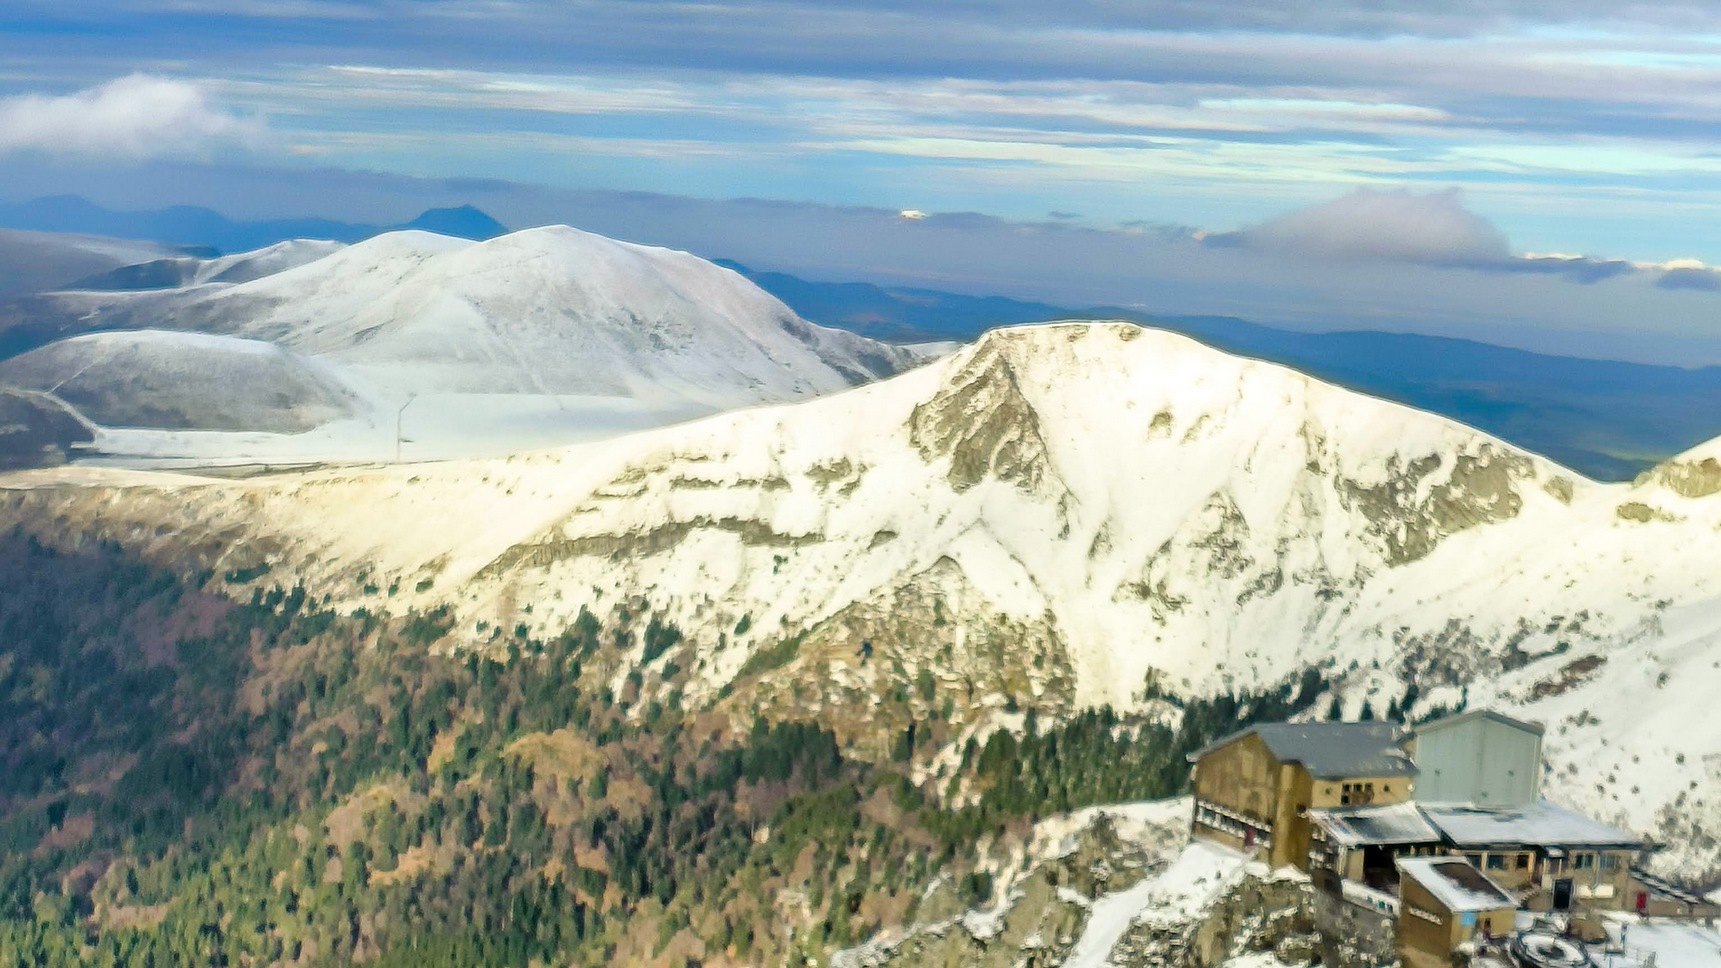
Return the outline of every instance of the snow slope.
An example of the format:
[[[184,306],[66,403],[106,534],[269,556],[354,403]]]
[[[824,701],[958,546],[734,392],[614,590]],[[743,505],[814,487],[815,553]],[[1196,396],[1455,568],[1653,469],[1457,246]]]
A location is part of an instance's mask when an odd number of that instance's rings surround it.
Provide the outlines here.
[[[744,406],[816,396],[897,372],[926,356],[806,322],[743,277],[686,253],[623,243],[558,225],[475,242],[418,231],[391,232],[348,247],[302,241],[190,266],[189,285],[150,292],[75,291],[51,297],[68,328],[106,330],[179,330],[269,343],[318,365],[358,401],[350,416],[290,438],[265,434],[273,425],[246,424],[244,436],[190,438],[181,433],[110,435],[103,442],[136,455],[224,459],[374,459],[394,456],[398,415],[402,456],[417,459],[484,453],[603,437]],[[226,383],[218,353],[203,361],[212,380]]]
[[[54,395],[103,428],[150,427],[192,430],[257,430],[286,434],[302,432],[334,420],[353,416],[355,402],[342,385],[320,368],[273,344],[224,336],[154,330],[93,333],[67,339],[0,362],[0,383]]]
[[[1191,842],[1164,871],[1147,876],[1131,888],[1103,896],[1093,903],[1091,915],[1073,950],[1063,964],[1065,968],[1111,968],[1110,954],[1133,923],[1141,919],[1187,921],[1235,883],[1251,863],[1244,854],[1207,842]]]
[[[0,515],[113,534],[153,534],[142,547],[161,556],[224,547],[217,570],[267,554],[275,581],[301,580],[345,604],[400,609],[450,603],[464,618],[554,635],[585,606],[602,612],[635,593],[688,635],[689,703],[819,720],[880,755],[912,710],[915,675],[927,669],[968,736],[1028,705],[1048,717],[1089,705],[1146,706],[1147,685],[1182,695],[1275,684],[1311,666],[1323,668],[1353,712],[1367,695],[1379,710],[1415,681],[1427,704],[1467,697],[1547,722],[1548,795],[1673,844],[1661,864],[1687,874],[1721,865],[1721,703],[1721,474],[1709,485],[1703,447],[1633,485],[1598,485],[1478,432],[1419,411],[1358,395],[1276,366],[1227,356],[1180,337],[1123,324],[1062,324],[997,331],[955,355],[889,380],[796,405],[753,409],[610,441],[498,460],[365,472],[326,472],[236,483],[70,469],[8,478]],[[364,596],[358,574],[404,589],[391,599]]]

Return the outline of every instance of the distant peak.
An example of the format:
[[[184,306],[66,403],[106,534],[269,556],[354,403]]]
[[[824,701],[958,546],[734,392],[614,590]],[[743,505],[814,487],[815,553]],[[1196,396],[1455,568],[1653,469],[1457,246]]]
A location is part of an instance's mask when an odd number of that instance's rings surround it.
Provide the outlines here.
[[[488,214],[469,204],[459,206],[429,209],[401,228],[416,229],[477,241],[483,241],[507,234],[509,229]]]

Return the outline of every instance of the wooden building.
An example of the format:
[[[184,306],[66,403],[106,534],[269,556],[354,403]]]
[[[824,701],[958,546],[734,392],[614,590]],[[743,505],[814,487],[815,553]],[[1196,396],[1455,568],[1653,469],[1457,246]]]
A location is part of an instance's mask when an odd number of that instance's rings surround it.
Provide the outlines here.
[[[1312,838],[1311,810],[1404,802],[1410,800],[1416,768],[1402,746],[1407,734],[1400,725],[1383,722],[1266,723],[1232,734],[1191,755],[1195,807],[1191,835],[1242,850],[1262,853],[1270,864],[1308,869]]]
[[[1504,938],[1514,930],[1518,898],[1465,859],[1456,857],[1419,857],[1398,860],[1402,909],[1398,921],[1398,942],[1403,968],[1451,968],[1454,952],[1467,941]]]

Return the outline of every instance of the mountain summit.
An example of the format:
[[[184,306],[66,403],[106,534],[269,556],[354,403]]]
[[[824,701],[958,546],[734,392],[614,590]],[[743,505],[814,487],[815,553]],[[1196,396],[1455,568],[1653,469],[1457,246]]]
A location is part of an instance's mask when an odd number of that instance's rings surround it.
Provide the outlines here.
[[[426,211],[406,224],[402,228],[428,231],[444,235],[479,241],[487,240],[506,234],[508,229],[486,213],[469,204],[456,207],[434,208]]]
[[[560,225],[475,242],[416,230],[393,232],[321,254],[302,244],[287,258],[274,250],[191,266],[192,285],[146,291],[75,291],[38,296],[27,309],[34,328],[79,337],[0,362],[0,381],[45,392],[77,376],[91,397],[113,398],[135,390],[125,423],[106,426],[97,446],[110,452],[223,460],[363,458],[490,453],[612,435],[744,406],[812,397],[895,373],[918,362],[910,351],[808,323],[742,277],[687,253],[619,242]],[[158,379],[108,389],[91,384],[98,374],[119,375],[124,369],[91,363],[134,358],[140,343],[117,330],[202,336],[172,342],[172,369],[201,383]],[[257,358],[242,345],[221,347],[222,338],[280,349],[270,366],[284,368],[273,381],[229,380],[232,360]],[[268,431],[286,425],[305,431],[289,436],[191,436],[182,431]],[[282,388],[315,386],[319,402],[308,415],[309,401]],[[152,361],[164,361],[165,338],[149,343]],[[232,426],[236,413],[257,415],[256,425]],[[328,422],[334,400],[351,416]]]

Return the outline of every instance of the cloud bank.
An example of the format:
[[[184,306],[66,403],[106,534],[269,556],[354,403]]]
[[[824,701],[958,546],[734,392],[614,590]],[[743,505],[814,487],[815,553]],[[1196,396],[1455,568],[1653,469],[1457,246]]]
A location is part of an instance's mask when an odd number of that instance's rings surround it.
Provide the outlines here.
[[[36,150],[54,155],[80,155],[121,159],[137,159],[168,156],[203,156],[220,147],[253,143],[262,133],[261,123],[213,107],[203,88],[190,82],[134,73],[73,94],[58,96],[29,94],[0,99],[0,153]]]
[[[1437,265],[1487,265],[1511,258],[1507,237],[1488,220],[1465,209],[1459,191],[1449,190],[1428,194],[1360,189],[1336,199],[1288,212],[1248,229],[1220,238],[1267,251],[1329,259],[1398,261]]]

